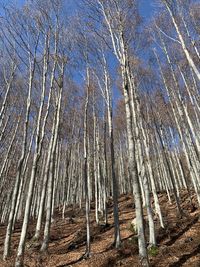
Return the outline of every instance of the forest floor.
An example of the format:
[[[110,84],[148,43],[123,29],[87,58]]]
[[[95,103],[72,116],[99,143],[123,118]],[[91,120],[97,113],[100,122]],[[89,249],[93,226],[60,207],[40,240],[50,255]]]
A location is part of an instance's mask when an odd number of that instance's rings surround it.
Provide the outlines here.
[[[122,242],[122,246],[118,251],[112,247],[114,227],[113,222],[112,205],[110,200],[108,211],[109,209],[108,219],[110,223],[106,226],[96,226],[94,218],[94,209],[93,204],[91,210],[91,238],[92,242],[91,249],[92,253],[90,259],[82,259],[81,257],[85,251],[85,243],[86,235],[84,211],[77,208],[73,212],[70,206],[66,211],[66,219],[63,220],[60,212],[56,210],[54,222],[52,223],[51,238],[48,253],[42,255],[39,253],[40,243],[34,243],[30,240],[33,235],[35,226],[35,221],[30,222],[26,249],[25,262],[25,266],[34,267],[63,267],[67,266],[76,267],[110,267],[117,266],[128,267],[139,266],[138,255],[137,241],[130,229],[130,224],[135,215],[133,204],[133,198],[129,195],[120,196],[119,203],[120,222]],[[181,217],[177,215],[177,211],[175,203],[169,204],[166,194],[159,194],[159,198],[164,219],[166,225],[166,229],[161,229],[157,218],[155,216],[156,224],[156,231],[158,243],[158,248],[149,255],[151,266],[158,267],[174,267],[187,266],[194,267],[200,266],[200,211],[197,207],[197,202],[196,197],[192,196],[192,202],[195,207],[191,207],[187,192],[182,191],[180,196],[182,203],[181,205],[185,215]],[[0,267],[14,267],[14,259],[20,235],[21,224],[17,223],[12,242],[12,248],[13,254],[7,262],[2,262],[2,256],[0,256]],[[0,225],[0,255],[3,255],[3,244],[5,236],[6,226]]]

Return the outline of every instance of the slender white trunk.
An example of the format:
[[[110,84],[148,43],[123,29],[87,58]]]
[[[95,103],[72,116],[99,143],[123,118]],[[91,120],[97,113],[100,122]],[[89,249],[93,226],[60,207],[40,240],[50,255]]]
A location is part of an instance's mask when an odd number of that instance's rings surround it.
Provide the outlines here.
[[[15,183],[12,197],[10,213],[9,214],[9,219],[7,227],[6,236],[4,246],[4,252],[3,256],[4,260],[7,258],[10,252],[11,238],[12,233],[13,223],[15,212],[16,202],[18,194],[21,176],[24,161],[25,157],[27,141],[27,135],[29,118],[31,103],[31,95],[33,83],[33,75],[34,77],[36,58],[34,54],[34,56],[33,63],[30,55],[29,62],[30,67],[29,72],[29,85],[27,101],[26,106],[26,115],[24,125],[23,141],[22,148],[21,156],[18,165]]]

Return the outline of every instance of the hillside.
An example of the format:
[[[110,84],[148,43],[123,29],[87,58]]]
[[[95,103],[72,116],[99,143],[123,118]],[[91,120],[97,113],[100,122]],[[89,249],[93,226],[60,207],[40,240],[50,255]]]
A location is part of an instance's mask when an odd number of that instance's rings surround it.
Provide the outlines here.
[[[42,255],[39,252],[40,244],[32,243],[31,238],[34,232],[35,222],[33,221],[29,223],[28,239],[25,256],[25,266],[34,267],[62,267],[66,266],[81,267],[104,267],[121,266],[125,267],[138,266],[138,258],[137,239],[130,230],[130,222],[134,217],[133,200],[130,195],[125,195],[120,197],[119,201],[120,221],[121,231],[123,242],[122,249],[116,250],[112,247],[113,235],[113,226],[112,203],[110,200],[109,211],[109,225],[105,226],[96,226],[94,219],[94,209],[91,209],[91,225],[92,253],[90,259],[82,259],[85,249],[85,236],[86,238],[84,209],[80,210],[77,206],[73,212],[72,207],[68,207],[65,221],[61,217],[61,213],[56,209],[55,218],[52,225],[48,254]],[[175,204],[169,204],[165,194],[160,193],[159,197],[166,226],[165,230],[160,229],[156,218],[155,218],[157,230],[158,250],[153,251],[150,256],[151,266],[160,267],[200,266],[200,236],[199,231],[200,227],[199,214],[199,210],[195,207],[197,202],[196,197],[192,197],[194,207],[191,207],[187,192],[181,192],[182,207],[185,215],[181,218],[177,216]],[[14,232],[12,242],[12,251],[16,251],[20,234],[21,223],[18,223]],[[3,244],[6,230],[5,226],[0,226],[0,253],[2,256],[3,250]],[[5,263],[1,260],[0,267],[14,267],[14,252],[13,257]]]

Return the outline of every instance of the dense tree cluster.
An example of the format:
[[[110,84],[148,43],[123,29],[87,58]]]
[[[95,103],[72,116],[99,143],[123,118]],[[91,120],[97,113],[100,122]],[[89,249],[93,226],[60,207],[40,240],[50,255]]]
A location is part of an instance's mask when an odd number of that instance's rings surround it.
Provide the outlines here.
[[[43,240],[41,244],[41,253],[48,249],[51,226],[55,209],[60,208],[65,219],[65,208],[71,204],[85,208],[87,233],[86,256],[90,256],[91,249],[90,232],[90,211],[91,201],[95,202],[95,218],[97,224],[107,224],[107,200],[112,197],[114,224],[114,244],[117,249],[121,243],[118,209],[118,195],[133,193],[135,205],[139,252],[141,266],[149,266],[147,247],[156,246],[155,219],[157,217],[161,228],[165,227],[166,222],[163,218],[159,203],[158,192],[162,191],[167,193],[169,201],[175,201],[178,215],[185,216],[181,207],[180,190],[186,189],[189,196],[194,189],[200,206],[200,149],[199,124],[200,106],[199,102],[200,68],[199,36],[200,24],[200,6],[198,2],[190,0],[161,0],[154,3],[157,12],[149,23],[144,23],[139,11],[139,4],[137,0],[80,0],[73,15],[69,15],[67,3],[61,0],[33,0],[20,7],[10,5],[2,7],[2,15],[0,19],[0,66],[0,217],[1,223],[7,225],[3,256],[5,260],[9,257],[12,246],[12,233],[18,220],[23,220],[15,266],[23,266],[23,261],[29,220],[33,218],[37,221],[33,241]],[[144,208],[147,213],[149,233],[149,240],[145,240],[144,221]]]

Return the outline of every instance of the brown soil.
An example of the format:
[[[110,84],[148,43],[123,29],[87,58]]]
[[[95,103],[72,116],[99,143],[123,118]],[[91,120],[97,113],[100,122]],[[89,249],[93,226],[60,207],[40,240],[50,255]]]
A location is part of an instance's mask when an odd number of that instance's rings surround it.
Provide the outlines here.
[[[39,253],[40,243],[34,243],[30,240],[34,233],[35,221],[30,222],[28,236],[25,259],[25,266],[36,267],[63,267],[67,266],[80,267],[108,267],[119,266],[126,267],[139,266],[137,239],[129,229],[129,225],[131,221],[135,216],[132,196],[121,196],[119,202],[120,220],[122,243],[122,247],[118,250],[114,249],[112,245],[113,239],[113,226],[112,203],[109,204],[109,225],[96,226],[94,218],[94,208],[91,209],[91,234],[92,244],[91,249],[92,253],[90,259],[83,259],[82,256],[85,251],[85,242],[86,236],[84,210],[76,208],[74,213],[71,206],[68,208],[66,214],[67,219],[61,219],[61,212],[56,211],[54,223],[52,223],[51,238],[48,253],[42,255]],[[158,220],[155,216],[158,245],[158,252],[156,256],[150,255],[150,262],[152,267],[172,267],[189,266],[191,267],[200,266],[200,228],[199,211],[195,206],[197,207],[197,201],[195,197],[192,198],[194,207],[191,206],[186,192],[182,192],[181,197],[184,216],[178,215],[175,203],[171,204],[169,203],[165,194],[159,194],[160,201],[166,226],[166,229],[161,229]],[[15,255],[20,235],[21,223],[17,223],[12,242],[12,251],[13,253],[8,261],[4,262],[0,258],[0,267],[13,267]],[[0,253],[2,256],[3,250],[3,245],[6,228],[3,224],[0,228]]]

